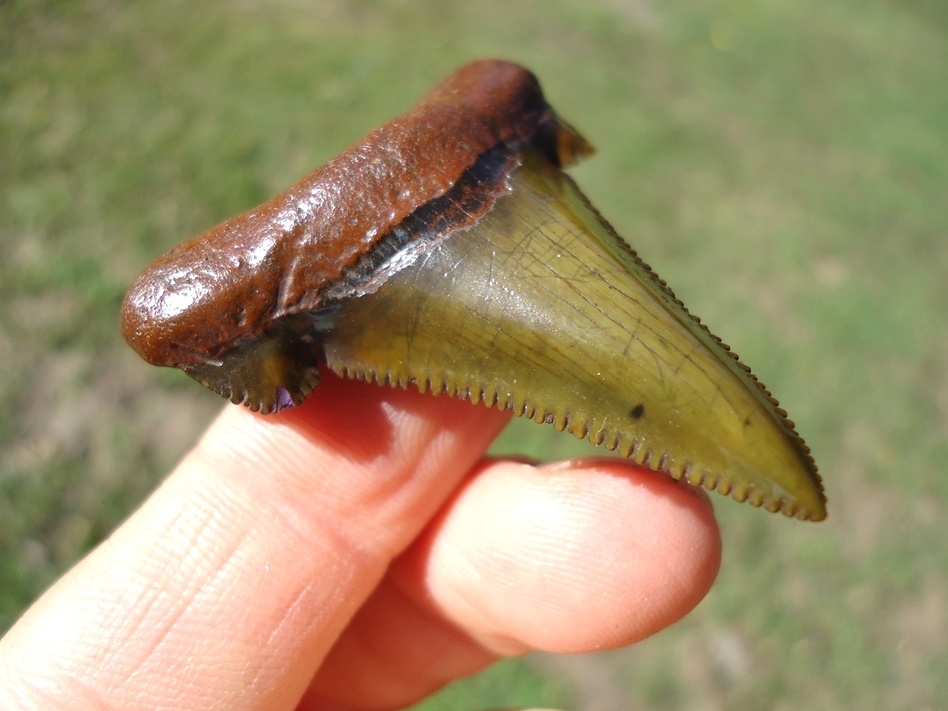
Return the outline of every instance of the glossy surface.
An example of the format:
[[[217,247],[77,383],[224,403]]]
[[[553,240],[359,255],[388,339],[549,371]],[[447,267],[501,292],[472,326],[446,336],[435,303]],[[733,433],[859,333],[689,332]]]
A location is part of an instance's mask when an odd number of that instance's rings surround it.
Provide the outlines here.
[[[586,142],[547,107],[532,74],[503,62],[480,62],[453,74],[406,116],[380,128],[362,142],[265,205],[226,222],[162,257],[133,284],[122,314],[127,339],[151,363],[176,366],[230,399],[268,413],[299,402],[318,384],[317,363],[322,360],[341,375],[454,395],[513,411],[603,445],[652,468],[788,516],[814,520],[825,518],[825,496],[810,452],[773,398],[612,230],[560,168],[591,150]]]
[[[446,194],[483,155],[493,149],[511,157],[528,144],[538,147],[554,164],[567,164],[592,150],[582,137],[558,119],[544,100],[536,78],[522,67],[503,61],[487,60],[467,64],[440,83],[407,113],[379,128],[280,195],[181,244],[155,261],[131,286],[122,309],[122,329],[127,341],[148,363],[182,368],[213,390],[256,409],[271,410],[286,394],[299,403],[319,378],[313,364],[303,365],[313,350],[297,340],[310,326],[287,333],[284,318],[321,308],[330,298],[343,296],[352,269],[398,225],[420,207]],[[266,333],[278,344],[254,342]],[[292,354],[284,356],[288,341],[295,341]]]

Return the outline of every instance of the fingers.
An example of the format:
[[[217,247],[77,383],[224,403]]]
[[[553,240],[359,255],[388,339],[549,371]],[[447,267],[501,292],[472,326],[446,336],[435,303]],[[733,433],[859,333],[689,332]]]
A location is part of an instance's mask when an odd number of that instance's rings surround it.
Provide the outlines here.
[[[391,560],[409,544],[509,418],[502,413],[460,401],[327,378],[303,408],[265,419],[238,408],[228,408],[168,480],[130,520],[36,604],[0,644],[0,708],[177,708],[292,709],[335,639],[384,574]]]
[[[323,665],[301,708],[320,708],[317,699],[362,709],[399,707],[414,701],[454,678],[471,674],[500,656],[535,649],[571,653],[613,648],[638,641],[681,618],[697,604],[711,586],[720,562],[721,542],[711,505],[703,493],[617,459],[594,459],[546,468],[508,461],[485,462],[464,484],[411,548],[393,564],[391,572],[352,622]]]
[[[717,568],[720,544],[708,503],[688,489],[614,459],[546,470],[511,462],[485,462],[445,506],[445,501],[507,418],[496,411],[455,400],[328,379],[304,407],[267,420],[230,407],[168,481],[113,537],[51,590],[0,644],[0,705],[4,708],[175,707],[292,708],[330,648],[334,647],[302,707],[326,709],[328,703],[383,709],[413,700],[454,677],[473,672],[499,655],[534,648],[574,652],[615,646],[642,638],[685,613],[706,591]],[[412,547],[384,572],[440,508],[441,512]]]

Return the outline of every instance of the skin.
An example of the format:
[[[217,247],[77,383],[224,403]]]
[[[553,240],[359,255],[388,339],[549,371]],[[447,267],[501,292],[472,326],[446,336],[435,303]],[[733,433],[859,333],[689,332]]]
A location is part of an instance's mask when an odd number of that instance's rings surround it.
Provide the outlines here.
[[[475,672],[499,658],[536,649],[567,653],[615,648],[641,640],[681,618],[706,594],[719,568],[720,537],[710,504],[703,493],[615,458],[539,466],[518,461],[485,459],[482,452],[510,418],[506,413],[454,399],[348,381],[323,372],[324,383],[302,407],[266,418],[230,405],[166,481],[125,524],[42,597],[0,643],[0,708],[9,709],[393,709],[422,698],[448,681]]]

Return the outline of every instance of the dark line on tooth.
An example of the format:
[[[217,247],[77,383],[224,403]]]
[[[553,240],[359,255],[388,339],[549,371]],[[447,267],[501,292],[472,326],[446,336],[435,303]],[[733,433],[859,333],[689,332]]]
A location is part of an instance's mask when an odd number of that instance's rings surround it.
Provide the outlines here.
[[[473,165],[465,171],[449,191],[417,208],[401,222],[394,226],[353,263],[344,269],[342,275],[321,290],[319,303],[335,302],[375,290],[390,276],[412,262],[409,258],[403,265],[392,264],[392,260],[412,248],[417,249],[419,258],[454,231],[472,226],[490,209],[496,198],[505,193],[507,178],[518,164],[516,154],[507,146],[501,144],[483,153]],[[383,274],[386,266],[392,270],[388,275]]]

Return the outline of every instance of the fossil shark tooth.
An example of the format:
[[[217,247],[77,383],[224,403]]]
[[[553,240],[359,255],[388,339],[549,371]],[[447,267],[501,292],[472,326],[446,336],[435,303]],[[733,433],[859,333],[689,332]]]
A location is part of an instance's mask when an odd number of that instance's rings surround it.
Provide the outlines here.
[[[223,396],[268,413],[302,401],[317,385],[320,360],[341,375],[453,395],[510,410],[600,444],[653,469],[773,511],[815,521],[825,517],[825,497],[813,458],[774,398],[609,226],[561,168],[592,151],[588,143],[548,107],[532,73],[506,62],[484,61],[465,66],[442,82],[412,110],[384,126],[268,203],[227,221],[164,255],[134,282],[123,307],[123,329],[130,344],[149,362],[178,367]]]

